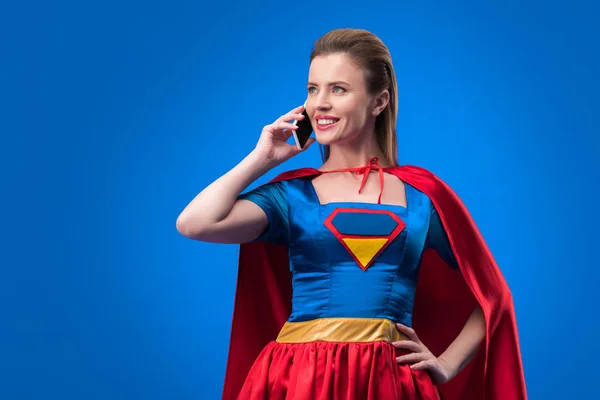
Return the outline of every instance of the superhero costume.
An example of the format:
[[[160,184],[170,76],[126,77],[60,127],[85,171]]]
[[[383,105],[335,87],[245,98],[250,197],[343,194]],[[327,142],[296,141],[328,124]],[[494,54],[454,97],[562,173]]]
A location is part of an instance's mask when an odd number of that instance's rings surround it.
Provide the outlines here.
[[[304,169],[282,174],[268,184],[241,197],[253,201],[263,208],[269,219],[269,229],[256,242],[242,245],[230,348],[223,399],[235,399],[246,381],[240,398],[323,399],[349,398],[437,398],[437,390],[425,371],[413,371],[395,363],[395,350],[389,343],[404,338],[394,327],[395,322],[412,325],[422,341],[436,355],[440,355],[458,334],[477,303],[482,307],[486,322],[486,338],[476,358],[453,380],[440,388],[446,399],[526,399],[514,313],[510,293],[488,249],[460,200],[442,181],[424,169],[409,166],[381,169],[375,162],[356,171],[365,173],[363,183],[371,169],[378,169],[383,191],[383,171],[395,175],[406,184],[407,207],[353,202],[320,204],[310,179],[324,172],[312,169]]]

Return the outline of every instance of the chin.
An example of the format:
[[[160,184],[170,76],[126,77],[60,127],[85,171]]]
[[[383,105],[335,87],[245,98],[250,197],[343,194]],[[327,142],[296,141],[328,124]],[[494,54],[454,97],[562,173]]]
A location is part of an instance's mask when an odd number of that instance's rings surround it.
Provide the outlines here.
[[[316,142],[321,145],[329,145],[333,144],[337,142],[336,140],[331,138],[320,136],[316,136]]]
[[[324,137],[321,135],[315,135],[315,139],[318,144],[323,145],[328,145],[330,144],[330,140],[328,140],[329,138]]]
[[[331,133],[326,131],[327,132],[315,132],[315,138],[318,143],[322,145],[329,145],[340,142],[340,136],[331,131]]]
[[[336,132],[328,133],[330,132],[321,132],[319,133],[315,132],[315,138],[317,143],[321,145],[344,144],[350,143],[356,140],[360,135],[350,135],[344,132],[344,133],[339,134]]]

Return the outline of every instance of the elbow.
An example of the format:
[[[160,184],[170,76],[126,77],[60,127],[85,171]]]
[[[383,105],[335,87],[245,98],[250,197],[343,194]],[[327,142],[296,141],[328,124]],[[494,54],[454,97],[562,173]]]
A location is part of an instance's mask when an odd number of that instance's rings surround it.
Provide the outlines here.
[[[191,239],[195,239],[199,240],[202,234],[201,224],[199,224],[195,221],[191,221],[189,217],[185,213],[181,213],[178,217],[176,221],[176,228],[178,232],[183,236]]]
[[[180,214],[177,219],[176,222],[176,228],[178,232],[179,233],[184,236],[188,237],[190,229],[189,226],[189,221],[187,221],[184,215]]]

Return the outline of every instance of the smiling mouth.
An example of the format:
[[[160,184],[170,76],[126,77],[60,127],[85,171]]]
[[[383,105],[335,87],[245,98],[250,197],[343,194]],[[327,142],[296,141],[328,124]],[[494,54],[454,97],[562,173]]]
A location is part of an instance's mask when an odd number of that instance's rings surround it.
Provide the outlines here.
[[[339,119],[333,120],[335,119],[319,119],[317,122],[317,127],[322,130],[330,128],[336,125],[339,120]]]

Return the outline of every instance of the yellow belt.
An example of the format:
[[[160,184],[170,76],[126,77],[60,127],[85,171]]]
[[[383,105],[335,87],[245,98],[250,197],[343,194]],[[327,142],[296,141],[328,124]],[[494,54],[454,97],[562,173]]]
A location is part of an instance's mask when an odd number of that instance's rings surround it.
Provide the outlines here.
[[[401,340],[409,339],[406,335],[398,331],[395,323],[388,319],[362,318],[322,318],[313,320],[300,322],[286,322],[277,337],[276,341],[282,343],[303,343],[316,341],[339,342],[365,342],[384,341],[390,343]]]

